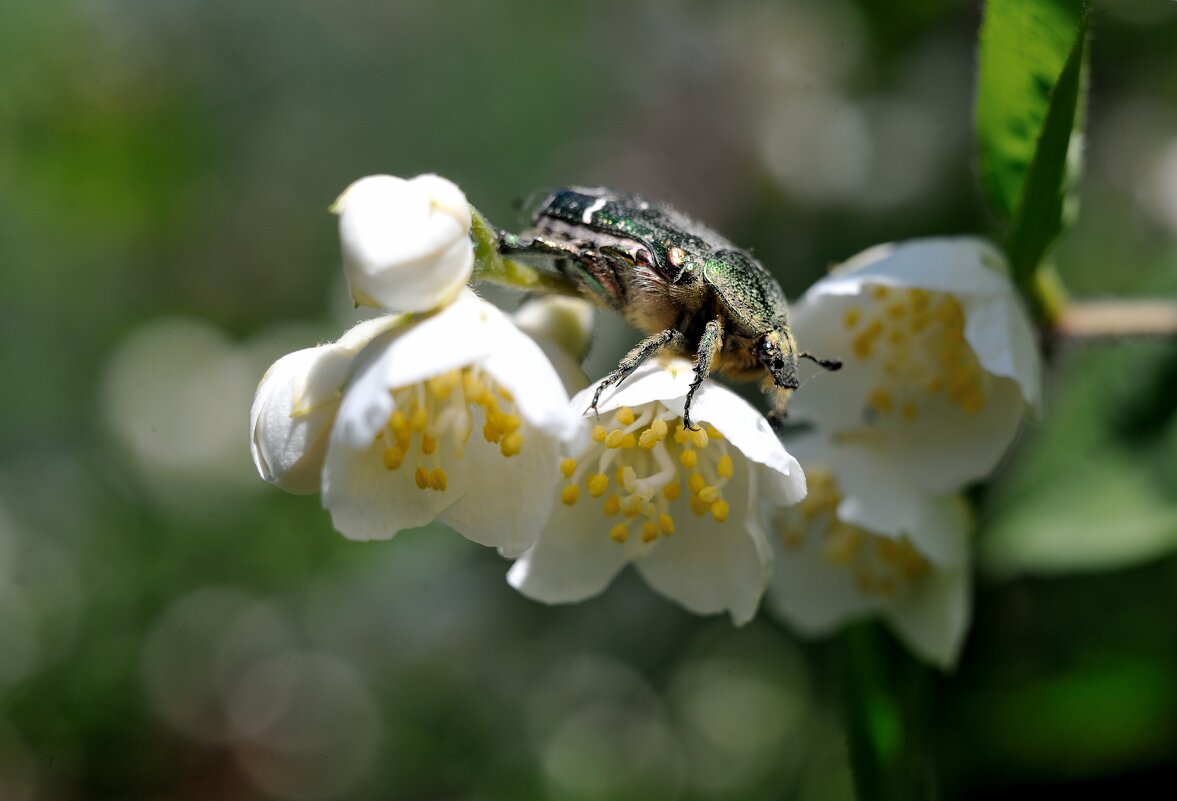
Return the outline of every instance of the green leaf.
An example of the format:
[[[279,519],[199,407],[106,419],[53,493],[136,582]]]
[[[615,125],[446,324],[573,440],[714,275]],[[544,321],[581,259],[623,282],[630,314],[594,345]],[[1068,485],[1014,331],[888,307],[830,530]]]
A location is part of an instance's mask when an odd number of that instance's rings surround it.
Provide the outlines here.
[[[1067,197],[1078,171],[1079,146],[1076,132],[1081,127],[1088,7],[1086,0],[989,0],[981,32],[977,119],[981,180],[997,213],[1011,221],[1007,250],[1017,283],[1030,288],[1035,270],[1061,230],[1074,205]]]

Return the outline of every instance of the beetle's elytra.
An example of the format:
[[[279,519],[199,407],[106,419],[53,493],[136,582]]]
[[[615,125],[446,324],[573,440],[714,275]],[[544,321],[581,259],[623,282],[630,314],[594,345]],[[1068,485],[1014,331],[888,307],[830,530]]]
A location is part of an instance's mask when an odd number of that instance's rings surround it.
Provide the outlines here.
[[[827,369],[837,370],[841,362],[819,359],[798,350],[789,327],[786,298],[777,281],[752,256],[717,233],[666,206],[612,189],[571,187],[553,191],[535,212],[530,229],[519,234],[501,233],[498,247],[505,255],[538,261],[557,269],[580,287],[581,293],[601,306],[616,310],[647,335],[599,385],[589,409],[594,411],[603,390],[624,380],[648,357],[662,350],[695,358],[695,374],[686,398],[684,425],[691,429],[690,408],[692,396],[712,368],[738,380],[765,378],[765,390],[772,393],[772,417],[778,420],[798,383],[797,358],[809,358]]]

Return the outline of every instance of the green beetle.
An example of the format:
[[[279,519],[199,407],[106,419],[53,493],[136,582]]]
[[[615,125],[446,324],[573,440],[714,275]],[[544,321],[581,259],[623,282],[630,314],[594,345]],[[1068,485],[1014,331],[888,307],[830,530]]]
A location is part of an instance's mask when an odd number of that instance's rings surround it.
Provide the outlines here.
[[[695,358],[695,373],[685,401],[684,427],[693,428],[690,418],[691,398],[713,368],[737,380],[764,379],[764,391],[772,393],[772,420],[783,417],[790,394],[798,387],[797,358],[806,358],[830,370],[840,369],[840,361],[820,359],[798,350],[788,324],[787,301],[777,281],[752,256],[713,231],[666,206],[648,202],[635,195],[609,189],[572,187],[555,190],[543,201],[533,216],[532,228],[520,234],[500,233],[499,250],[506,256],[540,261],[555,268],[579,285],[582,293],[599,305],[619,312],[647,335],[598,386],[589,410],[594,412],[603,390],[624,381],[646,358],[662,350]]]

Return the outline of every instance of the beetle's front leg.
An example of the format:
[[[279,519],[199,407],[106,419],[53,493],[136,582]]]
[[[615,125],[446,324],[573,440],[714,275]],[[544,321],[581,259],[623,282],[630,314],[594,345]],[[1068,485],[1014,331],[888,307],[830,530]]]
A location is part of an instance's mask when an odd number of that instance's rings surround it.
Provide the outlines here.
[[[693,426],[690,417],[690,407],[693,396],[710,372],[713,361],[722,346],[723,336],[723,329],[721,319],[717,318],[708,322],[701,337],[696,357],[695,374],[687,393],[685,400],[683,417],[684,429],[698,430],[698,426]]]
[[[596,413],[599,399],[604,390],[611,386],[619,384],[632,373],[648,358],[664,348],[673,345],[681,348],[684,343],[684,336],[676,329],[671,328],[645,338],[622,359],[616,369],[610,373],[601,381],[585,414],[591,412]]]
[[[518,258],[528,258],[551,259],[552,257],[567,258],[571,255],[568,247],[537,237],[523,237],[516,234],[505,232],[500,232],[498,238],[498,250],[501,255]]]

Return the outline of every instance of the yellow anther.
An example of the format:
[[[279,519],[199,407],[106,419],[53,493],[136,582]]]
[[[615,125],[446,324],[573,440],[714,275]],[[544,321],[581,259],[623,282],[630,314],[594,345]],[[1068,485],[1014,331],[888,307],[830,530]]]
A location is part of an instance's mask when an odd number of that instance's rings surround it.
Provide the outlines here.
[[[428,472],[423,466],[418,466],[414,474],[414,479],[417,487],[423,490],[429,488],[430,484],[430,477]]]
[[[578,485],[574,484],[569,484],[563,488],[561,495],[561,499],[564,504],[570,506],[575,504],[578,500],[580,491]]]
[[[559,469],[563,477],[567,479],[571,477],[575,471],[577,466],[577,461],[575,458],[567,457],[561,460]]]
[[[710,438],[713,439],[720,440],[724,438],[721,432],[713,426],[709,424],[704,424],[703,427],[707,432]]]
[[[483,427],[483,436],[487,442],[495,443],[499,442],[502,437],[502,432],[489,421],[487,421]]]
[[[638,440],[639,447],[647,450],[652,449],[659,441],[659,437],[650,429],[648,428],[642,432]]]
[[[518,454],[522,449],[524,443],[524,439],[521,433],[517,431],[513,431],[503,437],[500,446],[501,454],[505,457],[510,457]]]
[[[877,300],[881,300],[887,297],[889,293],[888,287],[880,284],[875,284],[870,287],[870,293],[873,298]]]
[[[675,432],[674,437],[674,441],[679,444],[685,444],[689,439],[690,432],[686,429],[682,427],[678,427]]]
[[[437,441],[434,436],[428,433],[424,433],[422,436],[421,449],[424,454],[430,455],[436,452],[437,448]]]
[[[876,548],[881,559],[894,567],[903,579],[909,581],[919,578],[927,572],[929,565],[925,558],[906,540],[893,540],[886,538],[877,538],[876,543]]]
[[[935,394],[942,390],[944,386],[944,379],[942,375],[936,373],[925,385],[925,392],[928,394]]]
[[[615,420],[623,426],[627,426],[633,423],[636,418],[634,413],[630,407],[620,407],[615,414]]]
[[[636,448],[637,440],[633,432],[626,433],[621,439],[620,447],[624,449],[631,449]]]
[[[393,433],[398,439],[407,437],[410,433],[411,429],[409,421],[405,414],[399,408],[391,414],[389,422],[389,427]]]
[[[451,372],[432,377],[426,382],[431,395],[439,401],[444,401],[448,399],[456,383],[451,379],[455,374]]]
[[[908,291],[908,295],[912,308],[918,311],[928,308],[930,300],[930,295],[928,291],[921,289],[915,288]]]
[[[497,390],[499,394],[506,402],[510,403],[514,403],[514,397],[512,393],[507,389],[505,387],[499,386]]]
[[[671,536],[675,531],[675,523],[670,514],[663,513],[658,516],[658,526],[661,533],[665,536]]]
[[[483,386],[478,377],[469,371],[464,371],[462,375],[463,390],[469,400],[476,401],[481,397],[485,391]]]
[[[716,522],[723,523],[728,519],[730,512],[730,505],[725,499],[719,499],[710,505],[710,512],[713,518]]]
[[[642,541],[647,543],[656,540],[660,534],[658,527],[652,520],[646,520],[642,527]]]
[[[893,408],[893,399],[889,390],[881,387],[877,387],[868,395],[867,402],[868,406],[882,414],[887,414],[891,412]]]
[[[918,407],[914,402],[908,401],[900,404],[900,414],[904,420],[910,421],[915,419],[918,415]]]
[[[618,514],[621,508],[620,499],[617,495],[611,495],[603,502],[603,511],[606,516],[612,516]]]
[[[613,480],[617,485],[624,486],[624,466],[619,466],[614,470]]]
[[[698,456],[697,451],[690,449],[684,449],[680,455],[680,461],[686,468],[694,468],[698,462]]]
[[[672,482],[665,485],[662,489],[662,495],[669,501],[675,500],[681,496],[682,488],[680,483],[676,482]]]
[[[588,478],[587,483],[587,488],[590,495],[595,498],[600,497],[606,492],[609,482],[608,476],[603,473],[597,473]]]
[[[703,429],[701,428],[691,432],[691,440],[695,447],[701,449],[706,448],[709,443],[708,433]]]
[[[697,494],[700,500],[710,504],[716,502],[719,498],[719,490],[714,486],[709,485],[703,487]]]
[[[383,463],[385,467],[390,470],[395,470],[399,468],[403,462],[405,451],[397,447],[389,447],[384,450],[383,455]]]
[[[448,476],[445,470],[439,467],[434,469],[429,476],[429,486],[433,489],[439,491],[443,491],[447,489],[448,485]]]
[[[496,413],[495,418],[496,426],[506,433],[512,432],[518,429],[521,425],[521,419],[515,414]]]
[[[423,431],[428,423],[428,414],[426,409],[419,405],[413,412],[410,421],[412,429],[416,431]]]
[[[691,498],[690,505],[692,513],[697,516],[702,516],[708,513],[712,505],[696,497]]]
[[[906,315],[908,311],[907,305],[901,302],[895,302],[888,305],[885,310],[886,316],[892,320],[896,320],[900,319]]]
[[[615,449],[621,447],[622,441],[624,437],[624,432],[620,429],[614,429],[609,431],[604,441],[607,448]]]
[[[699,473],[695,472],[690,475],[688,479],[688,487],[693,494],[698,494],[703,488],[707,486],[705,479]]]
[[[894,328],[887,332],[887,340],[890,345],[897,348],[901,347],[906,342],[906,334],[902,329]]]
[[[930,320],[928,312],[924,310],[918,310],[912,317],[909,323],[909,326],[912,332],[918,334],[926,329]]]
[[[734,464],[730,454],[724,454],[719,461],[716,468],[718,477],[729,479],[734,475]]]
[[[633,467],[627,465],[622,468],[621,473],[621,479],[619,483],[624,487],[626,491],[631,493],[635,491],[635,487],[637,479],[636,471]]]
[[[635,496],[631,496],[622,502],[621,511],[626,518],[635,518],[642,514],[643,501]]]
[[[624,543],[628,540],[629,532],[625,523],[618,523],[611,528],[609,535],[611,539],[618,543]]]
[[[593,440],[598,443],[604,442],[607,436],[607,432],[604,426],[598,424],[594,428],[591,435]]]
[[[668,426],[665,420],[658,418],[652,421],[648,430],[652,432],[659,440],[665,438],[668,432]]]
[[[861,312],[856,308],[851,308],[846,311],[843,317],[843,326],[848,330],[855,328],[861,320]]]

